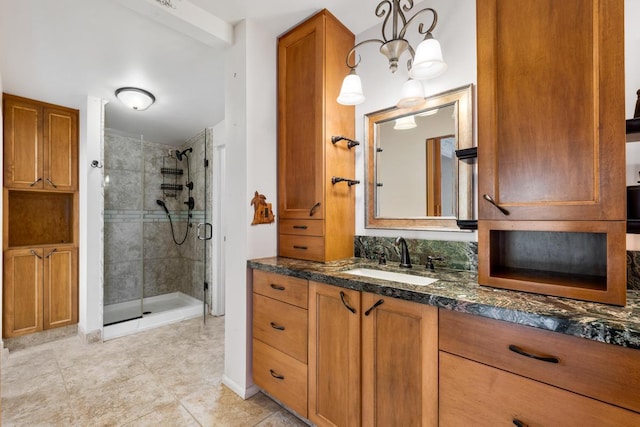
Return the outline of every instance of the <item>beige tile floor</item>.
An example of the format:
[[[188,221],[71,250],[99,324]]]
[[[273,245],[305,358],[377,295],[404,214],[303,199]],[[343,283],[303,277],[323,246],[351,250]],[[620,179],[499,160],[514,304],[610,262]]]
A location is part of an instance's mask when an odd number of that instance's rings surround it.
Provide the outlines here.
[[[257,426],[264,427],[306,425],[261,393],[247,400],[242,400],[221,383],[223,369],[224,317],[208,317],[206,325],[198,318],[98,344],[83,344],[76,336],[12,352],[2,366],[1,401],[3,426]]]

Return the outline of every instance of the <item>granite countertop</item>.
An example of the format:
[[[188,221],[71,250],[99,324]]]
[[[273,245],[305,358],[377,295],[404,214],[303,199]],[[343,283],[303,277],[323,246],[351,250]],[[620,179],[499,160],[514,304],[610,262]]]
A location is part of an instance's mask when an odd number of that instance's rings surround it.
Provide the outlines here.
[[[431,305],[437,307],[515,323],[640,350],[640,291],[628,290],[627,305],[623,307],[481,286],[477,284],[477,275],[473,272],[440,268],[433,271],[426,270],[424,266],[416,265],[411,270],[398,268],[397,263],[390,262],[386,265],[362,258],[354,258],[326,263],[322,263],[277,257],[249,260],[246,265],[250,268],[297,277],[338,286]],[[439,279],[430,285],[419,286],[348,274],[343,271],[354,268],[366,268],[414,274]]]

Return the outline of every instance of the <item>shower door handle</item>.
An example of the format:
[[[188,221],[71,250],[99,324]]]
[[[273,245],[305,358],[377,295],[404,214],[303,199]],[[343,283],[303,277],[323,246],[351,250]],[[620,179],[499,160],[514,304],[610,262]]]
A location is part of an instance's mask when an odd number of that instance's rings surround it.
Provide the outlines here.
[[[212,224],[210,223],[198,223],[197,226],[197,239],[200,240],[211,240],[212,238]],[[201,236],[201,226],[204,226],[204,236]]]

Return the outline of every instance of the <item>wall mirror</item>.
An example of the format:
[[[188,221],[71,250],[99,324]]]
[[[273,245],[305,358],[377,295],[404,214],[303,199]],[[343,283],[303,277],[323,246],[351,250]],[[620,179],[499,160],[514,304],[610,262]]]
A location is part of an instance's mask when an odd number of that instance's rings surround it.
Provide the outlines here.
[[[473,164],[457,159],[456,150],[470,149],[473,143],[472,112],[472,85],[428,97],[422,105],[410,108],[400,108],[394,107],[368,114],[365,121],[368,152],[366,168],[367,190],[366,228],[443,229],[458,230],[457,219],[471,219],[473,215]]]

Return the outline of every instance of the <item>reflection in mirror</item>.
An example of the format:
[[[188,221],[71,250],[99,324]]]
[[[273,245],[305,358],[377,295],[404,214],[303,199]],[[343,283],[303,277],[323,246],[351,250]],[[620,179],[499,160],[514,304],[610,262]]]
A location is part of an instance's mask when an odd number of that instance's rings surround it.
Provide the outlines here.
[[[409,109],[392,108],[367,115],[367,138],[369,153],[367,172],[368,183],[366,228],[440,228],[457,229],[456,218],[467,215],[472,206],[472,169],[464,162],[458,161],[455,151],[472,146],[472,124],[471,85],[427,98],[425,104]]]

